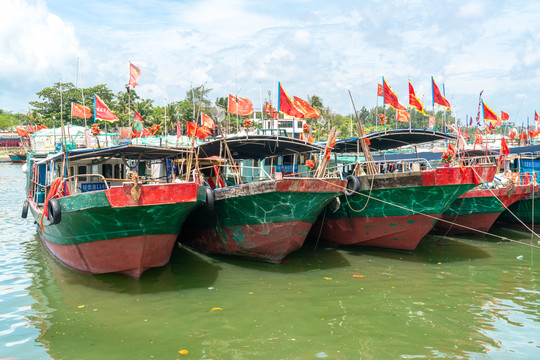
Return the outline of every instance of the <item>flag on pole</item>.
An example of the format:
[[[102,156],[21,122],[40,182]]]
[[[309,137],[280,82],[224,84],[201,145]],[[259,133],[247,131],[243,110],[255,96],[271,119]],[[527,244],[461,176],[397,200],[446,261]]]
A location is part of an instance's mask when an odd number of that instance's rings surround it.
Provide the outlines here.
[[[535,121],[538,122],[540,121],[539,115],[538,115],[536,111],[535,112]]]
[[[377,84],[377,96],[382,97],[384,96],[384,92],[383,87],[381,84]]]
[[[201,123],[203,127],[206,127],[210,129],[215,130],[215,125],[213,119],[209,116],[201,112]]]
[[[296,107],[291,100],[282,87],[281,83],[278,83],[279,87],[278,100],[278,106],[277,111],[282,112],[290,116],[297,118],[305,118],[304,114],[298,109]]]
[[[397,110],[396,119],[396,121],[405,122],[407,122],[407,124],[410,120],[410,113],[406,111],[401,110]]]
[[[428,128],[433,129],[434,129],[436,122],[435,116],[431,115],[429,115],[429,121]]]
[[[433,105],[436,104],[445,107],[448,112],[450,109],[450,105],[448,101],[441,93],[438,87],[434,81],[433,77],[431,77],[432,83],[432,93]]]
[[[102,120],[112,122],[118,121],[119,120],[117,116],[113,113],[99,97],[97,94],[94,94],[94,123],[96,119],[97,120]]]
[[[424,109],[423,105],[420,101],[416,95],[410,79],[409,80],[409,106],[412,107],[416,108],[418,112],[424,114]]]
[[[320,114],[318,110],[313,108],[308,102],[298,97],[294,96],[293,98],[295,107],[301,112],[304,114],[304,118],[310,119],[315,118],[319,118]]]
[[[486,105],[484,101],[482,100],[483,117],[485,121],[488,120],[493,120],[495,121],[499,119],[497,114],[490,108]]]
[[[268,115],[274,119],[277,119],[278,112],[267,102],[265,102],[265,108],[264,113]]]
[[[187,122],[187,134],[190,138],[191,137],[195,136],[203,140],[207,139],[208,134],[203,131],[195,122]]]
[[[248,116],[253,114],[253,104],[249,99],[245,98],[236,97],[229,94],[228,103],[228,112],[232,114],[243,116]]]
[[[91,110],[89,107],[80,105],[72,102],[71,105],[71,116],[75,117],[84,118],[86,119],[91,118]]]
[[[509,120],[509,114],[508,114],[505,112],[501,110],[501,120],[506,121],[504,120]]]
[[[384,104],[386,104],[392,107],[397,110],[402,110],[406,111],[407,110],[403,105],[399,103],[398,98],[398,97],[395,93],[387,83],[383,76],[383,94]]]
[[[500,153],[506,155],[510,154],[510,149],[509,151],[508,145],[504,137],[503,137],[501,141],[501,148]]]
[[[129,62],[129,75],[128,92],[129,90],[129,86],[135,88],[136,85],[140,85],[137,82],[141,76],[141,72],[139,68],[133,64]]]

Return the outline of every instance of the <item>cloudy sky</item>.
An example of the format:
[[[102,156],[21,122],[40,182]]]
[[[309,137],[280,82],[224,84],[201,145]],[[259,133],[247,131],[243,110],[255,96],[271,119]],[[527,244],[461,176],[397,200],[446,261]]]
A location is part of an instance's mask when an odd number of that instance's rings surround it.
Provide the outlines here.
[[[476,116],[479,91],[484,90],[483,99],[493,110],[509,112],[511,120],[521,123],[540,109],[540,3],[529,1],[468,1],[374,0],[359,1],[327,0],[269,1],[225,0],[175,1],[171,0],[127,1],[1,0],[0,25],[0,109],[16,112],[27,112],[29,101],[37,100],[36,92],[61,80],[87,87],[103,83],[115,92],[123,90],[128,78],[129,60],[143,71],[137,89],[140,97],[153,99],[156,105],[184,99],[189,87],[203,85],[211,90],[210,99],[231,94],[251,99],[257,108],[267,98],[273,99],[277,81],[281,81],[288,94],[304,98],[315,94],[321,97],[325,105],[342,114],[351,113],[348,89],[352,92],[356,107],[377,105],[376,88],[383,75],[397,93],[402,103],[408,106],[408,77],[427,107],[431,108],[431,75],[442,89],[443,83],[454,112],[463,121],[466,115]],[[77,74],[77,58],[80,64],[79,78]]]

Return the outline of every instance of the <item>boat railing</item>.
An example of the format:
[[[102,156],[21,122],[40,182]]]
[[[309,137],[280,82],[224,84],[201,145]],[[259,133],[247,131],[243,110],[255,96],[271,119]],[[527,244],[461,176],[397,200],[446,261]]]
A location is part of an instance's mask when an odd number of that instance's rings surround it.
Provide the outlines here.
[[[477,156],[473,157],[461,157],[457,159],[458,163],[465,166],[486,165],[491,165],[494,163],[493,160],[493,156]]]
[[[223,181],[227,182],[229,177],[237,178],[238,171],[240,171],[240,176],[244,181],[246,180],[249,182],[254,182],[273,179],[273,177],[269,174],[261,167],[233,164],[235,165],[225,164],[221,164],[217,167],[219,170],[219,176]],[[216,176],[215,169],[213,165],[201,167],[200,166],[199,171],[202,174],[210,174],[214,173],[213,176],[206,176],[205,181],[209,183],[208,179]]]
[[[342,178],[352,174],[360,175],[361,174],[368,173],[368,165],[375,165],[369,167],[376,170],[376,174],[391,173],[413,172],[414,171],[428,170],[432,169],[432,166],[428,160],[424,158],[416,158],[414,159],[392,160],[359,161],[348,164],[337,165],[328,169],[329,173],[336,175]]]

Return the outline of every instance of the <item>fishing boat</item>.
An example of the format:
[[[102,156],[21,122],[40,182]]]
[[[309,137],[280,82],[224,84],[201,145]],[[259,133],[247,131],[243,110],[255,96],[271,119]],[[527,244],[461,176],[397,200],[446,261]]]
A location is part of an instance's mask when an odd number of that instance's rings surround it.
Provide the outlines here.
[[[435,225],[434,230],[440,233],[463,234],[467,233],[476,234],[479,232],[488,232],[502,212],[514,203],[525,197],[538,189],[538,186],[508,183],[496,187],[490,186],[480,186],[468,191],[453,202],[450,206],[443,214],[441,219],[445,221],[438,221]]]
[[[146,269],[167,265],[177,237],[186,218],[193,210],[209,202],[205,188],[194,182],[180,181],[173,170],[179,168],[178,161],[185,157],[187,150],[131,145],[123,145],[97,149],[67,150],[44,158],[34,157],[29,153],[27,176],[27,198],[23,206],[22,218],[27,217],[29,210],[38,225],[38,232],[46,247],[55,258],[69,267],[89,274],[120,273],[138,279]]]
[[[476,166],[441,166],[434,169],[428,160],[414,154],[403,160],[401,154],[397,154],[393,159],[385,159],[381,156],[369,162],[338,163],[336,168],[350,179],[351,188],[346,194],[341,196],[323,212],[311,232],[309,237],[340,245],[356,245],[401,250],[414,250],[422,239],[432,228],[436,221],[459,196],[481,183],[492,181],[497,168],[488,162],[483,162],[478,159]],[[386,150],[400,146],[437,140],[452,139],[452,135],[432,131],[408,129],[367,135],[372,137],[369,149],[378,150]],[[337,143],[337,152],[352,152],[360,148],[360,138],[353,138]]]
[[[235,161],[245,160],[240,165],[234,165],[234,161],[219,165],[215,163],[206,167],[215,185],[213,211],[209,214],[203,209],[198,209],[192,213],[186,222],[179,238],[180,242],[203,253],[237,255],[278,264],[286,256],[302,246],[313,224],[326,205],[343,192],[347,181],[339,178],[316,178],[308,176],[303,160],[305,153],[323,151],[321,147],[299,140],[282,136],[256,135],[228,137],[225,143]],[[200,145],[199,152],[208,157],[220,157],[224,144],[220,139]]]
[[[26,161],[26,156],[27,158],[26,152],[19,152],[15,153],[9,153],[8,155],[12,162],[15,163],[25,163]]]

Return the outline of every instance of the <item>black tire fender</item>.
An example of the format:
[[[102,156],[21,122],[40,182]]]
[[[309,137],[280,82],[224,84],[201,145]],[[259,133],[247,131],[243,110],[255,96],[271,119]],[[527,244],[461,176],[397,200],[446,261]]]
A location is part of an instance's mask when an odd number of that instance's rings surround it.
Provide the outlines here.
[[[330,212],[333,213],[337,212],[341,206],[341,201],[338,197],[333,198],[327,206],[327,207]]]
[[[214,209],[215,197],[214,191],[210,188],[206,188],[206,199],[205,206],[206,212],[210,213],[213,212]]]
[[[58,224],[61,220],[61,212],[60,205],[57,199],[53,198],[48,201],[47,205],[48,213],[48,218],[51,224]]]
[[[29,201],[27,200],[25,200],[23,204],[21,217],[23,218],[27,218],[29,206]]]
[[[345,195],[349,197],[356,195],[360,188],[360,183],[359,178],[353,175],[350,175],[346,177],[347,183],[345,193]]]

